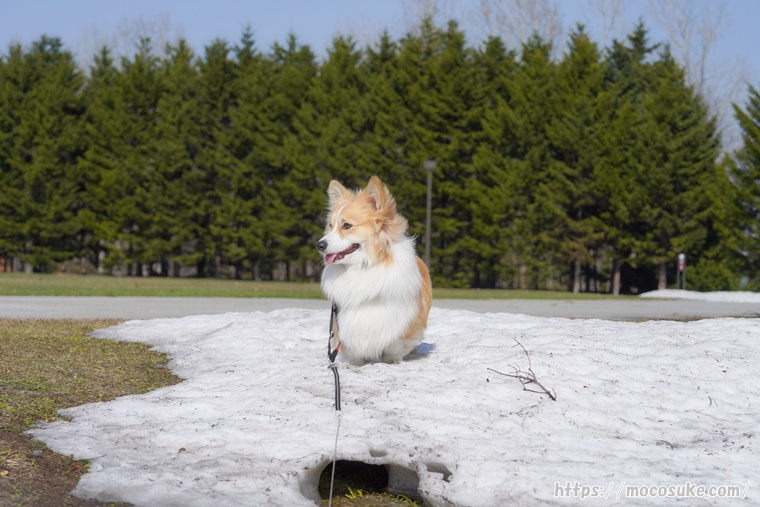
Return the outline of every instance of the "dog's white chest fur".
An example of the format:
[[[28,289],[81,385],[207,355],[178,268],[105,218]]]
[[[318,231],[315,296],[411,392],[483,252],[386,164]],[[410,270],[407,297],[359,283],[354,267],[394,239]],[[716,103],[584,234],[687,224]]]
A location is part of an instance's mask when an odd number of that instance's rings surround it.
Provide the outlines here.
[[[323,291],[338,307],[338,326],[342,357],[355,364],[361,364],[367,361],[400,360],[416,343],[403,340],[419,311],[420,292],[422,287],[422,276],[418,268],[412,239],[406,237],[392,246],[392,262],[369,266],[363,264],[347,265],[327,265],[323,273],[321,285]]]

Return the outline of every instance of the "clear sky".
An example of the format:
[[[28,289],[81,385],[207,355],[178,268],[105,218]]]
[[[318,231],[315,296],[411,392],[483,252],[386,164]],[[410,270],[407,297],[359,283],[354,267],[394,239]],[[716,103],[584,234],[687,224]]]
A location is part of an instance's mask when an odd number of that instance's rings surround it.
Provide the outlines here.
[[[274,42],[283,42],[292,31],[302,43],[310,45],[317,55],[323,55],[336,34],[354,35],[362,45],[376,41],[378,32],[386,29],[393,37],[399,37],[406,32],[415,0],[218,0],[202,2],[183,0],[0,0],[0,55],[6,55],[9,44],[17,41],[26,46],[44,34],[60,37],[68,49],[87,63],[96,46],[113,40],[124,27],[130,27],[133,33],[137,26],[163,25],[167,28],[169,41],[181,36],[199,53],[215,38],[222,38],[233,44],[237,42],[246,26],[252,27],[257,46],[266,52]],[[760,15],[760,0],[726,0],[726,31],[715,47],[710,72],[718,79],[742,66],[745,81],[722,107],[730,112],[729,101],[743,103],[747,81],[760,88],[760,30],[757,25]],[[602,43],[602,35],[592,16],[587,0],[558,0],[566,33],[579,22],[586,24],[595,40]],[[625,25],[631,28],[638,18],[644,19],[654,42],[666,38],[646,11],[649,0],[628,0]],[[467,17],[477,8],[478,0],[437,0],[443,9],[461,19]],[[469,25],[463,23],[472,42],[482,37]],[[563,36],[561,48],[567,40]]]
[[[339,33],[357,35],[361,42],[375,40],[374,35],[385,28],[395,37],[404,33],[409,9],[413,2],[408,0],[218,0],[202,2],[184,0],[150,0],[108,1],[100,0],[0,0],[0,53],[5,54],[10,43],[17,42],[27,45],[43,34],[61,37],[67,48],[78,54],[87,50],[86,46],[93,38],[93,33],[113,35],[127,23],[135,24],[141,19],[146,23],[168,23],[171,36],[181,35],[199,52],[217,36],[236,43],[247,24],[253,28],[258,47],[268,49],[274,41],[283,41],[292,30],[303,43],[309,44],[317,54],[323,54],[333,36]],[[727,0],[727,13],[730,25],[715,51],[725,58],[743,58],[750,70],[752,83],[760,80],[760,33],[756,24],[760,14],[760,0]],[[571,29],[578,21],[587,23],[593,29],[586,0],[559,0],[565,29]],[[655,24],[646,19],[646,0],[631,0],[625,16],[632,22],[641,16],[653,30],[653,36],[657,36]],[[478,0],[442,0],[442,4],[460,16],[476,8]],[[478,34],[470,34],[470,39],[476,39]],[[592,32],[598,41],[601,36]]]

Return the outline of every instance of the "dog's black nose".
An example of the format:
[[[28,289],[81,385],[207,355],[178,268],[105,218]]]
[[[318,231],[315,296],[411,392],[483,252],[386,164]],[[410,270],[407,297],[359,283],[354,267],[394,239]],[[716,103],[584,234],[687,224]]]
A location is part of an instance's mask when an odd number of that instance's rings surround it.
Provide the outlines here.
[[[321,240],[316,244],[317,248],[320,252],[324,252],[327,248],[328,244],[327,241],[323,240]]]

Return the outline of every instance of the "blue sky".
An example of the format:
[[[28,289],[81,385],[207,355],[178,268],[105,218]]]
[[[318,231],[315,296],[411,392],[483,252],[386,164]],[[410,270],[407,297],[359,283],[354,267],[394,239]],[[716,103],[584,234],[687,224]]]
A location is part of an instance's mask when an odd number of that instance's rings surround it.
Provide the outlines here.
[[[18,42],[27,45],[43,34],[61,37],[68,48],[78,54],[86,52],[87,41],[92,39],[92,33],[112,34],[127,21],[135,22],[138,18],[150,23],[168,19],[171,35],[181,34],[198,52],[217,36],[236,43],[246,24],[253,28],[258,46],[266,50],[274,41],[283,41],[291,30],[302,42],[311,45],[317,54],[322,54],[336,33],[356,34],[368,40],[374,40],[373,35],[385,28],[395,37],[403,34],[405,27],[405,5],[412,3],[404,0],[219,0],[204,2],[172,0],[132,0],[128,1],[94,0],[32,0],[28,1],[0,0],[0,52],[6,54],[9,43]],[[727,9],[731,25],[715,52],[722,59],[743,58],[751,74],[749,79],[755,84],[760,78],[760,34],[756,23],[760,16],[760,0],[728,0]],[[570,29],[577,21],[586,22],[593,31],[594,26],[585,0],[559,0],[565,28]],[[645,14],[646,0],[633,0],[627,10],[627,17],[632,21]],[[478,0],[460,0],[447,3],[457,5],[457,12],[475,9]],[[647,22],[653,28],[653,38],[658,35],[653,22]]]
[[[26,46],[44,34],[59,37],[81,62],[89,63],[88,57],[105,37],[112,37],[125,25],[165,23],[170,41],[182,35],[197,53],[203,54],[203,47],[215,38],[221,38],[236,44],[247,24],[252,27],[257,46],[266,52],[274,42],[283,42],[291,31],[301,42],[310,45],[317,55],[323,55],[336,34],[354,35],[361,44],[375,41],[379,32],[386,29],[394,37],[402,37],[408,26],[408,12],[414,0],[218,0],[205,2],[172,0],[27,0],[0,0],[0,55],[6,54],[10,43],[19,42]],[[727,0],[727,30],[714,49],[710,71],[717,81],[741,66],[744,78],[758,88],[760,84],[760,31],[756,25],[760,15],[760,0]],[[565,32],[573,28],[578,21],[586,24],[596,42],[602,42],[602,36],[586,0],[558,0]],[[647,14],[647,0],[630,0],[626,13],[626,26],[630,27],[641,17],[650,29],[653,41],[665,40],[664,34]],[[478,0],[437,0],[460,18],[476,10]],[[726,92],[720,109],[732,116],[730,102],[744,103],[747,88],[744,83],[732,92]],[[471,29],[468,34],[470,41],[478,41],[480,34]],[[559,47],[564,48],[567,37],[563,37]]]

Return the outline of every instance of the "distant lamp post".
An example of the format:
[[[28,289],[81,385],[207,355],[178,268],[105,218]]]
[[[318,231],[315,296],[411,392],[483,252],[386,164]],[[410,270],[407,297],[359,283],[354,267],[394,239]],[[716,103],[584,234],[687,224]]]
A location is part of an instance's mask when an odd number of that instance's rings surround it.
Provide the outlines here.
[[[685,271],[686,263],[686,257],[684,253],[680,253],[678,256],[677,286],[677,289],[681,289],[686,290],[686,275]]]
[[[422,164],[427,173],[427,193],[426,214],[425,247],[424,260],[427,266],[430,267],[431,235],[432,209],[432,178],[433,172],[437,167],[437,163],[435,159],[429,158]]]

